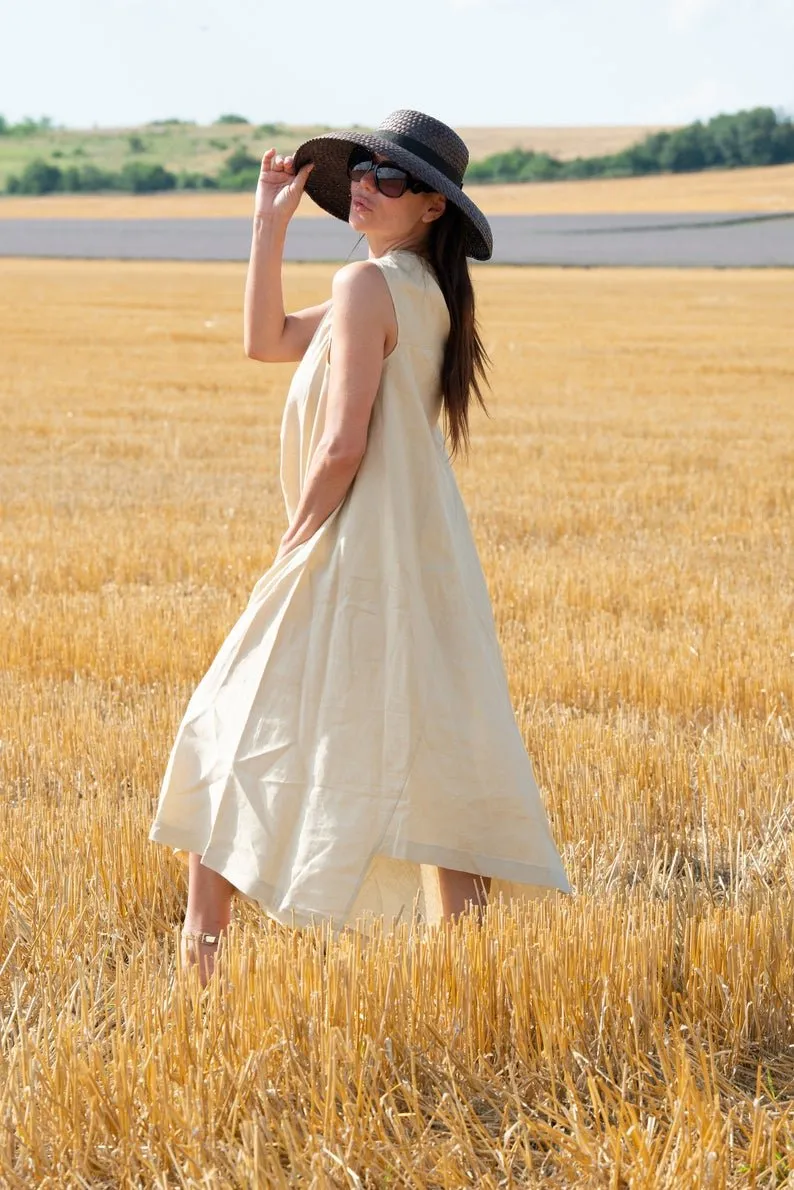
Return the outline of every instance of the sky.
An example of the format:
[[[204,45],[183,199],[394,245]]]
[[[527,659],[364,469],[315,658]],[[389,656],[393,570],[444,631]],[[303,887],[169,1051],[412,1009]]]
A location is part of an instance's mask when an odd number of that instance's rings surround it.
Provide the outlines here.
[[[224,113],[237,113],[254,122],[374,126],[395,108],[417,108],[453,125],[526,126],[676,124],[746,107],[768,104],[794,115],[794,0],[391,0],[280,0],[70,0],[0,0],[0,112],[8,121],[49,116],[58,125],[77,128],[126,126],[173,117],[208,124]]]

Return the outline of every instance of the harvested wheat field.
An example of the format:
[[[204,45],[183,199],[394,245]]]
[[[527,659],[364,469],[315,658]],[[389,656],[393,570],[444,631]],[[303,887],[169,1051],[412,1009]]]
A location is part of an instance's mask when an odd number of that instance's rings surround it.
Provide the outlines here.
[[[541,214],[779,212],[794,211],[794,164],[750,169],[722,170],[617,179],[611,178],[541,183],[465,184],[465,191],[487,215],[536,215]],[[253,195],[246,193],[194,192],[176,191],[149,195],[108,194],[92,195],[55,194],[40,196],[0,196],[0,219],[45,219],[246,218],[253,217]],[[294,217],[330,217],[308,197],[304,195]]]
[[[294,365],[258,365],[241,348],[245,265],[35,262],[0,261],[4,356],[0,450],[2,669],[0,888],[1,1183],[5,1187],[479,1187],[768,1187],[794,1184],[794,809],[792,802],[794,399],[791,272],[475,269],[484,339],[495,363],[489,420],[475,411],[471,458],[455,464],[489,584],[515,708],[575,895],[489,908],[487,920],[363,940],[292,934],[238,900],[224,972],[203,992],[175,962],[186,888],[184,866],[146,836],[169,746],[189,693],[269,563],[285,525],[277,468],[280,411]],[[327,297],[333,265],[285,266],[288,309]]]

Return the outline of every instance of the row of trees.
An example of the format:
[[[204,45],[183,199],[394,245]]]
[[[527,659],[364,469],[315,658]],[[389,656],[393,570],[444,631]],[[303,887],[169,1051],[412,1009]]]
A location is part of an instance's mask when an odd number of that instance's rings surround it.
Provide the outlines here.
[[[243,149],[237,149],[228,157],[219,173],[213,176],[196,172],[182,171],[175,173],[158,164],[139,161],[127,161],[119,171],[106,170],[91,164],[59,166],[38,158],[29,162],[20,175],[10,175],[6,182],[6,191],[10,194],[39,195],[58,192],[79,193],[117,192],[134,193],[152,193],[179,189],[184,190],[207,189],[231,191],[255,190],[261,166],[261,159],[254,158]]]
[[[42,117],[38,120],[28,117],[17,123],[8,122],[4,116],[0,114],[0,136],[4,137],[8,136],[27,137],[43,132],[49,132],[54,130],[54,125],[51,117]]]
[[[794,161],[794,124],[791,119],[768,107],[760,107],[729,115],[721,114],[705,123],[699,121],[673,131],[653,134],[636,144],[615,154],[561,161],[547,154],[517,148],[490,156],[469,165],[466,181],[488,182],[514,182],[633,176],[700,171],[708,169],[774,165]]]
[[[545,154],[515,148],[470,164],[465,182],[524,182],[579,178],[631,176],[745,166],[763,166],[794,161],[794,124],[790,118],[777,114],[772,108],[756,108],[731,115],[720,115],[704,124],[700,121],[674,131],[654,134],[616,154],[564,162]],[[255,188],[262,161],[240,147],[228,156],[216,176],[184,170],[174,173],[160,164],[129,160],[119,171],[106,170],[91,164],[60,166],[39,157],[29,162],[20,175],[9,175],[5,190],[11,194],[42,194],[56,192],[89,193],[116,191],[131,193],[204,189],[243,191]],[[242,119],[226,117],[229,123]]]

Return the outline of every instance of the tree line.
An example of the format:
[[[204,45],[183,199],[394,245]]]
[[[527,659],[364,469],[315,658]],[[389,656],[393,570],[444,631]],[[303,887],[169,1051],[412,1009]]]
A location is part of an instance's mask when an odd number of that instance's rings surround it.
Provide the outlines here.
[[[159,164],[134,160],[128,161],[117,171],[102,168],[93,164],[59,166],[40,158],[32,159],[19,175],[9,175],[6,181],[6,193],[21,195],[40,195],[59,192],[78,193],[120,192],[137,194],[179,190],[198,190],[244,191],[255,189],[261,167],[261,160],[250,155],[245,149],[238,148],[228,156],[216,175],[182,170],[176,173]]]
[[[651,134],[636,144],[613,154],[562,161],[547,154],[518,148],[495,154],[470,164],[465,180],[486,183],[548,181],[605,177],[623,177],[781,164],[794,161],[794,124],[791,119],[769,107],[758,107],[733,114],[720,114],[706,122],[697,121],[679,129]]]
[[[794,122],[770,107],[760,107],[731,114],[721,114],[704,123],[700,120],[679,129],[655,133],[617,153],[562,161],[547,154],[516,148],[470,163],[464,182],[500,183],[634,176],[780,164],[794,161]],[[90,164],[60,166],[39,157],[30,161],[19,175],[9,175],[6,181],[7,194],[86,193],[110,192],[147,193],[175,190],[247,191],[256,187],[262,160],[249,154],[243,146],[232,151],[215,175],[184,170],[175,173],[160,164],[135,160],[126,161],[120,170],[113,171]],[[139,137],[129,137],[131,154],[140,153],[143,147]],[[242,117],[228,116],[218,122],[244,122]],[[0,136],[8,126],[0,115]],[[277,125],[259,127],[274,131]]]

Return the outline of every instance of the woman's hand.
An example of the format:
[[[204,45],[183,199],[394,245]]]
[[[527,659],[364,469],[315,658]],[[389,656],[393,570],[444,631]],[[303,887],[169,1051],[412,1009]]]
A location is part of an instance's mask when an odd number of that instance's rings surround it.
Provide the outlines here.
[[[286,224],[294,213],[299,203],[308,176],[315,164],[309,161],[295,175],[293,155],[283,156],[276,154],[275,148],[270,148],[263,153],[261,169],[257,185],[255,200],[255,217],[277,217]]]
[[[287,543],[282,539],[279,546],[273,561],[273,565],[275,565],[294,549],[298,547],[291,542]]]

